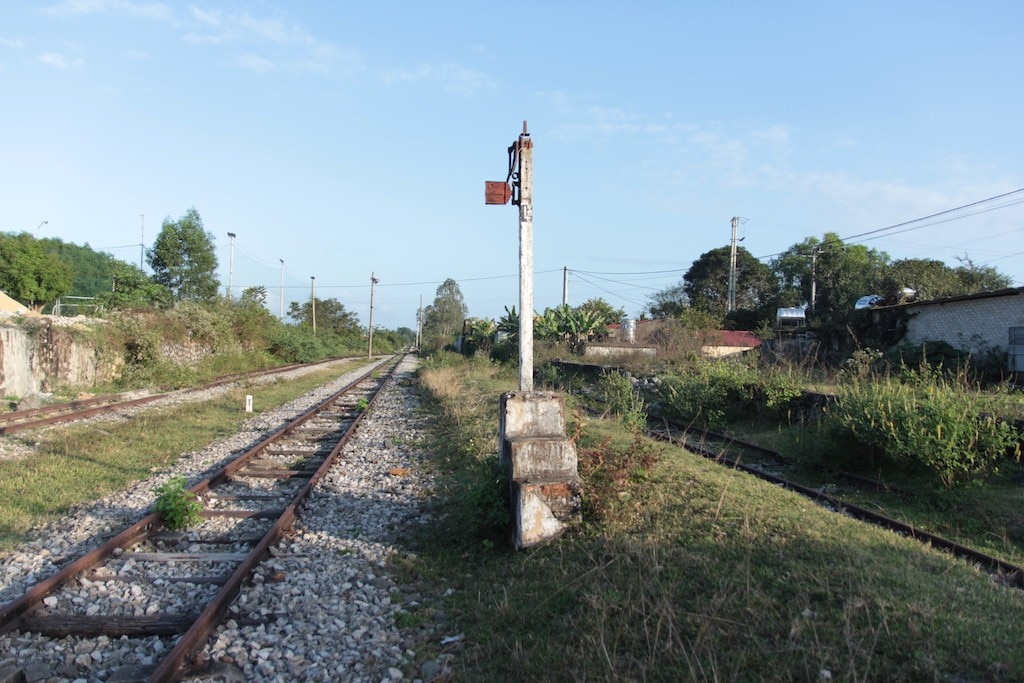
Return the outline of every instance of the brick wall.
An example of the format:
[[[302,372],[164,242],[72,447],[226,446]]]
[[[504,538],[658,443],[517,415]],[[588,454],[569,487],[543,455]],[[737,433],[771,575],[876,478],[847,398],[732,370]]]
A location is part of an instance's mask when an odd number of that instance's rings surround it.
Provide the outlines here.
[[[1009,327],[1024,326],[1024,291],[1015,291],[1009,294],[980,298],[968,298],[937,303],[910,305],[906,309],[910,316],[904,341],[917,344],[927,341],[945,341],[957,348],[978,352],[995,349],[1007,351]]]

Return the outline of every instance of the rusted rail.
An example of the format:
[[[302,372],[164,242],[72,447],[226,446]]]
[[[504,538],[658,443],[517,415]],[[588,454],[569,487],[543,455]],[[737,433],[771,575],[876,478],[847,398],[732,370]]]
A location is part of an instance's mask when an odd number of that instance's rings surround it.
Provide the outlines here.
[[[143,618],[118,615],[43,614],[42,601],[76,580],[79,575],[97,577],[96,568],[116,557],[119,551],[139,546],[163,528],[156,513],[145,516],[97,548],[64,566],[60,571],[33,586],[20,597],[0,607],[0,634],[21,628],[58,637],[65,635],[155,635],[182,634],[147,678],[151,681],[172,681],[194,651],[201,647],[249,576],[296,519],[298,507],[333,464],[363,418],[362,400],[371,408],[398,366],[400,358],[395,359],[381,378],[380,364],[277,430],[189,489],[201,500],[212,505],[203,510],[203,518],[271,519],[256,536],[236,538],[222,534],[188,542],[193,545],[202,543],[252,546],[245,553],[195,550],[170,555],[180,565],[182,560],[234,565],[225,575],[180,578],[177,582],[219,586],[214,597],[184,621],[181,614],[157,614]],[[252,481],[259,481],[266,471],[289,475],[279,480],[284,490],[267,489],[249,490]],[[168,557],[168,553],[134,553],[140,563]],[[244,490],[217,498],[218,487]],[[213,501],[236,503],[229,509],[213,505]],[[284,441],[293,442],[289,447],[273,450]]]
[[[726,456],[724,451],[717,451],[707,446],[705,436],[712,435],[727,443],[732,442],[756,449],[784,460],[781,454],[758,445],[741,442],[710,432],[699,432],[697,443],[684,442],[686,448],[726,466],[742,471],[801,494],[840,513],[878,525],[948,552],[957,557],[979,565],[994,573],[1008,585],[1024,589],[1024,568],[1012,563],[881,514],[853,504],[814,488],[808,487]],[[680,440],[671,434],[669,430],[652,430],[651,436],[680,445]],[[688,431],[688,427],[665,420],[661,420],[665,425],[684,434]]]
[[[38,428],[53,424],[77,420],[146,404],[170,396],[209,389],[232,383],[285,372],[298,368],[332,362],[339,359],[331,359],[319,363],[311,364],[293,363],[277,367],[232,374],[221,377],[214,381],[197,387],[168,392],[163,392],[140,397],[137,391],[99,396],[18,411],[0,413],[0,434],[9,434],[14,432]]]

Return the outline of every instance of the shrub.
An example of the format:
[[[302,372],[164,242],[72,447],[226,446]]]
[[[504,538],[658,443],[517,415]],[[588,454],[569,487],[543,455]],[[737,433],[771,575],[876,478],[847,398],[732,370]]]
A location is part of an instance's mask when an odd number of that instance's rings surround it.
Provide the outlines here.
[[[827,425],[840,441],[851,441],[901,467],[922,467],[931,472],[948,488],[979,480],[997,468],[999,461],[1009,453],[1019,458],[1018,433],[1013,425],[985,413],[978,393],[955,386],[935,375],[930,381],[907,384],[892,378],[844,387],[837,404],[828,409]]]
[[[776,418],[787,417],[791,408],[802,393],[802,387],[796,376],[788,372],[764,372],[742,362],[717,360],[713,361],[704,360],[693,364],[684,375],[666,378],[662,383],[660,392],[663,405],[671,415],[717,427],[739,418],[757,415]]]
[[[192,526],[201,520],[202,505],[196,498],[195,494],[187,489],[185,477],[176,476],[154,490],[158,497],[156,502],[155,509],[168,529],[175,530],[183,529]]]

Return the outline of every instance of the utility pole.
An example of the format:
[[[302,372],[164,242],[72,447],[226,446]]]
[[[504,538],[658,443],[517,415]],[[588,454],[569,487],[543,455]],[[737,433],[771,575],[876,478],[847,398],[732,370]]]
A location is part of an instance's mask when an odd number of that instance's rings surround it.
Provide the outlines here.
[[[737,233],[739,222],[738,216],[731,219],[731,239],[730,262],[728,278],[728,302],[727,309],[730,313],[735,310],[736,304],[737,266],[736,268],[737,256]]]
[[[234,245],[236,234],[232,232],[227,233],[230,239],[229,256],[229,281],[227,295],[230,300],[232,297],[233,265],[233,259]]]
[[[284,260],[279,258],[280,264],[280,276],[279,299],[279,317],[283,322],[284,316],[284,302],[283,298],[284,280]]]
[[[563,282],[562,305],[563,307],[568,306],[568,298],[569,276],[569,270],[567,267],[563,267]]]
[[[522,134],[508,149],[509,166],[506,181],[485,181],[485,204],[507,204],[511,198],[512,204],[519,206],[519,270],[520,286],[519,309],[519,387],[521,392],[533,393],[533,233],[532,210],[532,157],[533,145],[524,120]]]
[[[369,312],[369,324],[368,347],[368,358],[372,358],[373,324],[374,302],[374,286],[380,282],[372,271],[371,276],[370,305]]]
[[[311,276],[311,315],[313,337],[317,336],[316,335],[316,310],[315,305],[316,301],[315,296],[315,276]]]
[[[143,271],[144,245],[144,214],[140,214],[141,222],[140,247],[140,271]]]
[[[816,292],[816,261],[819,251],[818,247],[813,247],[811,255],[811,262],[812,266],[811,273],[811,300],[810,305],[811,311],[813,314],[815,310]]]
[[[532,208],[532,157],[533,145],[527,129],[527,121],[523,122],[523,131],[515,145],[519,161],[518,183],[519,188],[520,256],[520,305],[519,328],[519,355],[520,371],[519,384],[521,392],[532,392],[534,387],[533,380],[533,231]]]
[[[416,343],[417,350],[419,350],[421,344],[422,334],[423,316],[422,295],[420,295],[419,302],[419,307],[417,311],[417,320]]]

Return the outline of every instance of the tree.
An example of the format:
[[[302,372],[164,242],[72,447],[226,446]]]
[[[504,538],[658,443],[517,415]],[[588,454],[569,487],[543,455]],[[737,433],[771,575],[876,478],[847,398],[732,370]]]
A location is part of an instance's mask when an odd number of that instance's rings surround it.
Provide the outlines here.
[[[111,284],[108,290],[96,295],[97,301],[102,307],[109,309],[133,309],[170,306],[173,301],[173,296],[168,288],[155,282],[146,276],[139,268],[122,261],[114,260],[111,265]]]
[[[463,323],[468,313],[468,309],[464,302],[464,298],[456,281],[448,278],[437,288],[434,302],[425,308],[422,335],[424,347],[429,350],[436,350],[454,342],[456,336],[461,332]]]
[[[28,233],[22,233],[17,235],[6,234],[0,235],[0,288],[10,296],[30,307],[34,312],[41,312],[46,305],[53,304],[60,296],[68,294],[71,290],[73,274],[70,267],[53,254],[46,252],[38,240]]]
[[[347,310],[341,302],[334,298],[320,300],[318,297],[315,301],[315,309],[317,330],[340,337],[362,337],[363,329],[357,316],[352,312]],[[289,306],[288,316],[302,325],[312,327],[313,313],[313,305],[309,300],[301,303],[291,302]]]
[[[728,309],[729,274],[730,268],[730,246],[724,246],[706,252],[699,257],[683,277],[683,288],[692,307],[716,315],[725,315]],[[778,283],[770,267],[756,259],[746,248],[739,247],[737,251],[736,266],[736,289],[735,300],[736,308],[763,311],[776,300],[778,293]]]
[[[686,293],[685,282],[680,282],[650,296],[648,310],[653,318],[661,318],[676,317],[689,309],[689,299]]]
[[[626,314],[625,309],[621,308],[615,309],[610,303],[599,297],[595,297],[588,300],[576,307],[575,311],[599,317],[603,324],[607,325],[619,323]]]
[[[962,294],[970,294],[985,291],[993,291],[1010,287],[1014,284],[1012,278],[999,272],[996,268],[989,266],[981,266],[974,264],[972,260],[966,256],[956,258],[962,264],[955,269],[961,282]]]
[[[190,208],[177,222],[166,217],[152,247],[146,251],[147,261],[154,272],[152,280],[169,288],[176,300],[210,301],[216,298],[219,286],[215,273],[218,263],[215,253],[213,235],[204,229],[202,219],[195,208]]]

